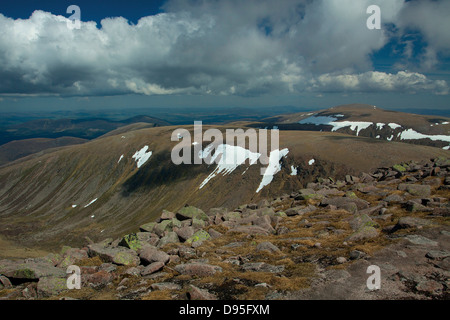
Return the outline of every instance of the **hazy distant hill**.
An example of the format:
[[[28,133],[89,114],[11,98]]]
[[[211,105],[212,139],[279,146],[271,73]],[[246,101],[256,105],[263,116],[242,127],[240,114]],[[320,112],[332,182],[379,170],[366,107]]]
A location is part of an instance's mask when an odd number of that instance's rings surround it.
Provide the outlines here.
[[[169,125],[169,122],[157,118],[146,116],[137,116],[124,120],[116,121],[100,118],[66,119],[39,119],[17,124],[7,126],[0,129],[0,145],[15,140],[20,140],[38,138],[47,138],[74,137],[84,139],[94,139],[108,132],[123,126],[139,122],[144,122],[150,124],[155,127]]]
[[[0,166],[1,166],[7,163],[32,154],[40,152],[47,149],[66,146],[71,145],[81,144],[87,142],[88,140],[79,138],[71,137],[63,137],[54,139],[48,138],[38,138],[12,141],[0,146]]]
[[[385,110],[369,105],[354,104],[340,106],[324,110],[291,114],[272,117],[265,119],[259,123],[251,125],[257,127],[271,127],[275,126],[282,130],[332,131],[367,137],[389,141],[394,141],[433,146],[448,149],[450,148],[450,118],[439,116],[430,116]]]

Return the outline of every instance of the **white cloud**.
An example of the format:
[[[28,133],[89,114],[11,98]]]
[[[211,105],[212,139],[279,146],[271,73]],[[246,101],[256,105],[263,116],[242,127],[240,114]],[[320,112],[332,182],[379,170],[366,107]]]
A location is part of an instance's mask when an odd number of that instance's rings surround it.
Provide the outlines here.
[[[418,92],[429,91],[439,95],[445,95],[449,93],[449,89],[446,81],[440,80],[430,80],[425,75],[418,73],[405,71],[401,71],[396,74],[369,71],[361,74],[323,74],[312,80],[309,89],[313,91],[338,92],[342,91],[347,92],[401,92],[414,94]]]
[[[450,9],[450,1],[443,0],[439,1],[431,0],[414,1],[406,2],[399,13],[398,19],[396,22],[397,26],[400,27],[403,34],[408,34],[418,30],[423,37],[426,44],[425,52],[422,56],[422,68],[429,70],[436,66],[439,62],[437,57],[439,54],[450,57],[450,38],[449,34],[450,26],[450,21],[449,17]]]
[[[409,26],[420,28],[431,40],[427,52],[429,61],[448,46],[443,39],[445,31],[434,36],[433,28],[421,22],[414,24],[409,15],[420,8],[400,0],[361,0],[356,2],[348,0],[290,0],[275,2],[270,0],[248,1],[174,1],[166,3],[166,13],[141,18],[135,26],[123,18],[106,18],[99,27],[93,22],[82,22],[81,29],[69,30],[65,17],[36,10],[29,19],[15,20],[0,16],[0,95],[116,95],[134,93],[149,95],[194,94],[256,96],[264,94],[300,93],[307,91],[338,91],[363,92],[390,91],[412,92],[429,91],[438,94],[448,94],[448,84],[442,80],[431,80],[421,73],[399,72],[395,74],[374,72],[370,55],[383,47],[392,37],[387,31],[371,31],[366,28],[366,8],[373,3],[381,6],[383,23],[400,23],[402,28]],[[443,7],[430,9],[430,14]]]

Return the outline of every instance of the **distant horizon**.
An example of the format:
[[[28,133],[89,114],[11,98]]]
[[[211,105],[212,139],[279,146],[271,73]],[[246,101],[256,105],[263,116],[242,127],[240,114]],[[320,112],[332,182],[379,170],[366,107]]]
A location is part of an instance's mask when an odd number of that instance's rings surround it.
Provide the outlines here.
[[[242,111],[258,109],[268,117],[277,115],[301,113],[302,112],[324,110],[341,106],[342,105],[334,105],[332,106],[315,108],[311,107],[279,106],[266,107],[248,106],[233,106],[213,108],[209,107],[191,107],[187,109],[183,107],[142,107],[131,107],[123,109],[119,108],[89,109],[72,109],[21,111],[0,111],[0,114],[7,116],[29,117],[33,119],[47,118],[54,119],[83,119],[100,118],[114,120],[123,120],[138,116],[149,116],[165,120],[168,115],[171,115],[171,111],[176,111],[176,113],[185,115],[190,114],[195,118],[195,113],[201,112],[207,115],[213,115],[219,112],[225,112],[230,109],[237,112]],[[385,110],[422,115],[447,117],[450,118],[450,109],[407,108],[385,108],[376,106],[377,108]]]

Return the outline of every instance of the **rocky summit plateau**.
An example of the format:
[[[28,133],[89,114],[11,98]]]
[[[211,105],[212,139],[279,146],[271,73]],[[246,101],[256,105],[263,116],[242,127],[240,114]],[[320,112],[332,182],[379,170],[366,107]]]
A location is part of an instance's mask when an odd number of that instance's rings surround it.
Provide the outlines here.
[[[362,299],[366,300],[383,299],[447,300],[449,296],[450,252],[450,160],[444,157],[421,161],[408,161],[341,178],[321,176],[290,193],[282,193],[275,197],[262,198],[255,202],[233,206],[204,209],[187,204],[171,211],[162,209],[157,219],[135,225],[133,232],[94,241],[87,236],[80,247],[63,246],[61,250],[24,259],[0,259],[0,300],[70,300],[74,299],[89,300],[217,300]],[[68,289],[68,266],[78,266],[80,271],[80,289]],[[371,265],[379,269],[380,282],[378,288],[370,287]]]

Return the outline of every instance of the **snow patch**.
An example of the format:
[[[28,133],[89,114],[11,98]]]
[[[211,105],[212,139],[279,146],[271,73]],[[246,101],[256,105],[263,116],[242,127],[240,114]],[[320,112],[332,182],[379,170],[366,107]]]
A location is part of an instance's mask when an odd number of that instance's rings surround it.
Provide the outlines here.
[[[122,154],[119,159],[117,163],[121,163],[119,162],[123,159],[124,155]]]
[[[86,205],[83,207],[85,208],[89,206],[95,202],[95,200],[96,202],[98,198],[96,198],[90,202]]]
[[[336,116],[316,116],[310,117],[299,121],[300,124],[304,124],[325,125],[329,125],[333,126],[332,131],[336,131],[342,128],[349,127],[353,131],[357,130],[357,136],[359,136],[360,131],[368,128],[374,123],[370,122],[366,122],[344,121],[338,122]]]
[[[312,165],[315,163],[315,159],[310,159],[312,160],[309,160],[308,164],[311,166]]]
[[[376,126],[377,124],[377,129],[380,130],[386,125],[383,123],[377,123]]]
[[[427,139],[427,138],[433,141],[441,141],[450,142],[450,136],[442,135],[427,135],[417,132],[413,129],[409,129],[402,132],[400,138],[402,140],[412,140]]]
[[[392,141],[394,137],[394,135],[391,135],[391,137],[386,139],[389,141]]]
[[[331,124],[335,127],[332,130],[333,132],[338,130],[342,128],[350,126],[350,129],[353,131],[357,131],[356,135],[359,136],[360,131],[366,129],[372,125],[374,124],[371,122],[357,122],[347,121],[343,121],[341,122],[334,122]]]
[[[232,172],[239,166],[245,163],[248,158],[250,165],[255,164],[261,155],[260,153],[254,153],[246,149],[239,146],[233,146],[225,144],[222,144],[217,146],[214,154],[211,158],[210,163],[216,162],[217,166],[213,172],[201,183],[199,189],[202,189],[210,180],[216,176],[221,173],[224,175],[230,174]],[[214,146],[212,143],[203,150],[199,152],[199,158],[204,159],[209,156]]]
[[[445,150],[450,150],[450,145],[442,148]]]
[[[398,124],[394,123],[389,123],[388,126],[392,129],[394,130],[398,128],[401,128],[402,126]]]
[[[70,207],[75,208],[78,206],[76,205],[75,204]]]
[[[272,182],[274,175],[280,171],[281,167],[280,160],[290,152],[287,148],[282,150],[275,150],[270,153],[269,160],[269,164],[265,170],[262,180],[257,190],[256,189],[256,193],[258,193],[266,186]]]
[[[291,167],[291,176],[296,176],[298,172],[296,166],[295,168],[292,164]]]
[[[144,146],[141,150],[137,151],[136,152],[132,157],[137,163],[137,167],[139,168],[151,157],[152,153],[152,151],[147,152],[148,148],[149,148],[148,146]]]

